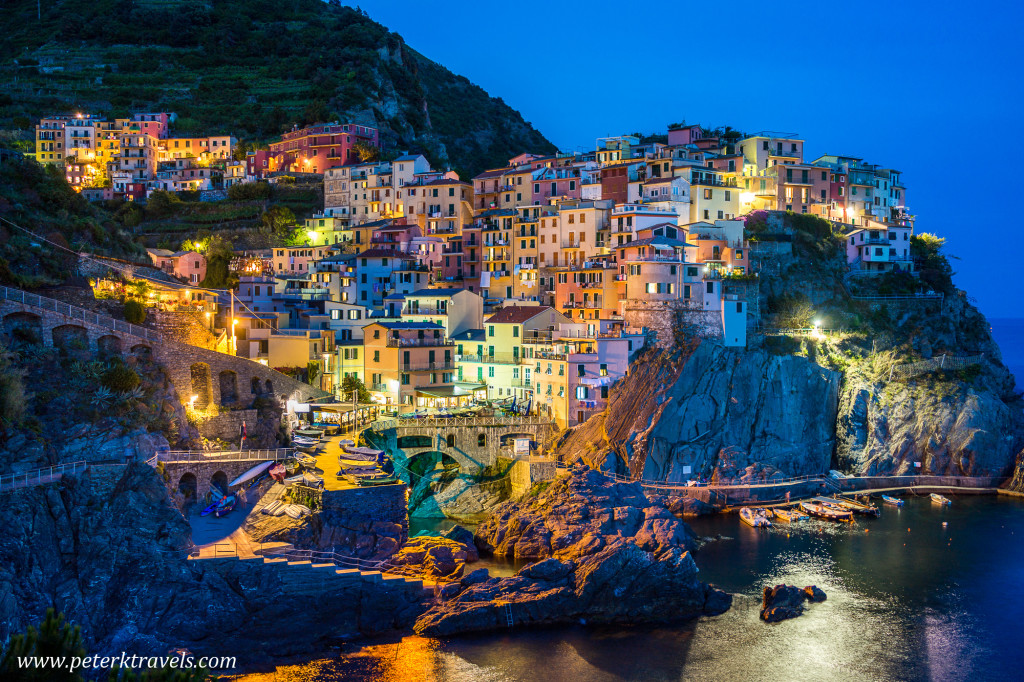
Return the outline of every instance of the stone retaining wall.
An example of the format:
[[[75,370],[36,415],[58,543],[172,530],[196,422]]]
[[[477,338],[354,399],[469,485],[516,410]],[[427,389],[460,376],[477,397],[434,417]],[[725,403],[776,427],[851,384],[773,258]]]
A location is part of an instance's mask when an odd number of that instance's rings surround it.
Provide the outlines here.
[[[512,499],[518,499],[525,495],[535,483],[545,480],[554,479],[556,471],[556,464],[553,459],[541,461],[518,460],[513,464],[510,474],[512,493]]]

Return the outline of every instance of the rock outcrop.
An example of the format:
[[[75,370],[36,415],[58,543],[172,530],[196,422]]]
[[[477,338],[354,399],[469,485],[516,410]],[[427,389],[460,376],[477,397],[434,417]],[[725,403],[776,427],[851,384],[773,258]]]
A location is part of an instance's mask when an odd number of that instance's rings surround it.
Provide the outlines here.
[[[286,542],[300,548],[333,551],[343,555],[366,560],[381,560],[395,553],[406,539],[406,531],[400,524],[384,520],[376,520],[354,510],[345,511],[329,509],[323,509],[310,516],[304,516],[296,520],[286,516],[277,517],[260,514],[249,515],[243,527],[253,541],[260,542]]]
[[[804,612],[804,602],[821,602],[827,599],[825,592],[816,586],[809,586],[802,588],[781,584],[773,587],[765,587],[763,593],[763,599],[760,618],[766,622],[778,622],[783,620],[797,617]]]
[[[667,509],[648,500],[639,484],[618,482],[585,465],[577,465],[569,476],[556,478],[546,487],[519,500],[507,502],[497,508],[491,517],[479,525],[476,532],[476,543],[482,553],[525,559],[557,558],[574,559],[598,552],[621,538],[629,538],[639,549],[657,554],[673,549],[688,550],[695,545],[697,539],[686,523],[677,518]]]
[[[388,561],[388,565],[418,574],[427,579],[451,581],[457,580],[463,576],[466,563],[477,561],[479,557],[477,549],[471,542],[468,544],[444,537],[422,536],[412,538],[395,554]]]
[[[655,357],[649,361],[664,367],[655,377],[644,371],[631,373],[617,388],[604,418],[607,436],[587,425],[570,434],[558,449],[570,458],[579,455],[595,466],[638,474],[649,480],[677,482],[701,475],[724,481],[754,481],[822,473],[828,470],[835,442],[835,427],[840,391],[840,375],[803,357],[774,355],[764,351],[726,348],[705,340],[687,358]]]
[[[461,633],[520,627],[577,623],[608,624],[667,623],[704,615],[718,615],[729,608],[732,597],[697,580],[698,570],[689,552],[677,546],[656,554],[642,550],[634,540],[617,537],[595,553],[572,560],[547,559],[523,568],[512,578],[496,578],[466,586],[448,599],[435,604],[416,621],[416,633],[431,636],[445,636]]]

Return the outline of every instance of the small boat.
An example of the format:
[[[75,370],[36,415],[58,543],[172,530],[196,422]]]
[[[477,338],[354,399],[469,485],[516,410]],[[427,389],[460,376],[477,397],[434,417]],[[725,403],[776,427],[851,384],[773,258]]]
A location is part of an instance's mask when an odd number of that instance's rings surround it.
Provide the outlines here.
[[[761,508],[745,508],[740,509],[740,517],[743,522],[752,527],[767,527],[772,525],[766,510]]]
[[[214,511],[214,514],[217,518],[232,511],[235,507],[238,499],[232,495],[218,504]]]
[[[355,481],[356,485],[361,486],[367,486],[386,485],[396,483],[400,480],[395,475],[385,475],[377,477],[369,477],[357,478]]]
[[[261,510],[263,514],[269,515],[273,515],[276,510],[284,504],[279,500],[275,500],[268,504]]]
[[[945,496],[935,493],[931,493],[929,496],[932,502],[942,505],[951,505],[951,500]]]
[[[342,446],[345,453],[364,456],[367,456],[375,458],[384,453],[382,452],[384,451],[371,448],[348,446]]]
[[[904,501],[902,499],[886,495],[881,495],[882,499],[885,503],[899,507],[901,507],[904,505]]]
[[[251,468],[245,472],[228,484],[228,488],[240,485],[258,476],[273,466],[273,461],[266,461]]]
[[[810,517],[796,509],[776,508],[772,510],[775,517],[782,521],[791,522],[806,520]]]
[[[285,506],[284,513],[292,519],[299,519],[303,516],[311,513],[308,507],[296,504],[290,504]]]
[[[298,504],[293,504],[292,506],[298,509],[301,515],[312,515],[312,510],[308,507],[304,505]]]
[[[300,464],[307,467],[315,467],[317,464],[317,460],[313,457],[308,454],[300,454],[302,453],[296,455],[295,460]]]
[[[270,514],[271,516],[278,517],[284,515],[288,504],[281,502]]]
[[[842,497],[836,498],[815,498],[816,500],[830,504],[837,505],[843,508],[848,509],[858,514],[866,515],[879,516],[880,512],[876,506],[853,499]]]
[[[853,522],[853,512],[838,507],[817,502],[801,502],[799,507],[812,516],[834,521],[849,522]]]

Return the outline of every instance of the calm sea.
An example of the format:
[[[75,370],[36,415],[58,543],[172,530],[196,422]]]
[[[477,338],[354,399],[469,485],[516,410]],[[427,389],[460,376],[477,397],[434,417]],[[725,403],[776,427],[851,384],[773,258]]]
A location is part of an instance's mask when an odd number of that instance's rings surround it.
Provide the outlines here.
[[[1024,500],[965,495],[944,509],[923,498],[910,499],[902,510],[886,506],[881,518],[861,520],[851,526],[812,521],[757,531],[741,524],[735,515],[697,519],[692,525],[701,536],[725,536],[696,553],[704,578],[737,595],[731,612],[672,628],[591,628],[580,626],[438,640],[413,636],[242,678],[251,681],[347,680],[397,682],[408,680],[468,681],[593,681],[598,682],[692,680],[1020,680],[1024,666],[1024,630],[1019,621],[1024,608]],[[811,605],[800,618],[768,626],[757,619],[762,587],[783,582],[798,585],[817,584],[829,594],[827,602]]]

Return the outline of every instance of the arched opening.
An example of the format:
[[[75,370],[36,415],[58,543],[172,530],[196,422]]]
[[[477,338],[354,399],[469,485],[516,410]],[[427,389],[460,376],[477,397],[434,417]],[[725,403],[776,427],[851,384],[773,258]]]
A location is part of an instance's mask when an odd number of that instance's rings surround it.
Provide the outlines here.
[[[211,382],[211,374],[209,364],[202,362],[191,364],[191,377],[192,395],[197,396],[195,402],[195,407],[203,409],[207,408],[212,401]]]
[[[178,483],[177,490],[187,499],[195,499],[198,494],[198,486],[197,477],[192,473],[188,472],[182,475]]]
[[[130,348],[132,354],[141,359],[146,359],[152,357],[152,350],[149,345],[141,344],[136,344]]]
[[[62,350],[69,351],[82,351],[88,349],[88,334],[86,329],[82,326],[69,324],[58,326],[53,328],[52,333],[53,342],[54,346]]]
[[[409,436],[402,436],[397,439],[397,446],[402,449],[425,448],[429,448],[433,446],[434,440],[430,435],[413,435]]]
[[[231,370],[222,370],[219,374],[220,403],[226,405],[234,403],[238,401],[237,378],[237,374]]]
[[[215,472],[211,478],[211,485],[223,492],[228,492],[228,478],[225,472],[221,471]]]
[[[258,395],[261,389],[259,377],[252,377],[250,383],[250,393],[253,395]]]
[[[267,394],[272,395],[273,393],[273,385],[271,381],[272,380],[267,379],[265,382],[265,390]]]
[[[446,446],[449,448],[454,448],[456,442],[454,434],[448,434],[446,437]]]
[[[122,352],[122,342],[119,337],[112,335],[105,335],[98,338],[97,343],[98,352],[101,357],[111,358],[120,356]]]
[[[41,319],[38,315],[26,312],[14,312],[5,316],[3,320],[3,331],[13,344],[36,345],[42,343],[43,339]]]
[[[485,433],[482,432],[478,434],[477,443],[480,448],[486,447],[486,443],[487,437]]]

